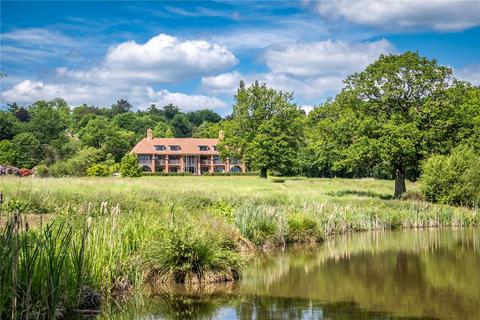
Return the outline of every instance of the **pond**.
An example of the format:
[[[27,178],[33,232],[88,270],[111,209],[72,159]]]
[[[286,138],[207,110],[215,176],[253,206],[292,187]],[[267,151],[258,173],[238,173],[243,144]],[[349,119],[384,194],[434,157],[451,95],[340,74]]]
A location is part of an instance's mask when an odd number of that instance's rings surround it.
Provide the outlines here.
[[[386,232],[367,232],[335,237],[326,241],[323,245],[312,248],[293,248],[259,257],[247,264],[242,281],[218,285],[157,287],[121,306],[109,308],[98,318],[119,319],[320,319],[480,319],[480,229],[476,228],[461,229],[418,229]]]

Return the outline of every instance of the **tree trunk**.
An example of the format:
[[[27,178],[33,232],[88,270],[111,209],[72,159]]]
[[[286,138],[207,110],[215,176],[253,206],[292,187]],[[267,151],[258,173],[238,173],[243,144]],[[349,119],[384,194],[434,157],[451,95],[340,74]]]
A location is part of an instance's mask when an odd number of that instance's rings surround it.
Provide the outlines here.
[[[265,178],[266,180],[267,176],[267,170],[266,168],[262,168],[260,171],[260,178]]]
[[[395,190],[394,197],[396,198],[400,198],[403,193],[406,192],[405,177],[405,172],[402,165],[398,165],[395,170]]]

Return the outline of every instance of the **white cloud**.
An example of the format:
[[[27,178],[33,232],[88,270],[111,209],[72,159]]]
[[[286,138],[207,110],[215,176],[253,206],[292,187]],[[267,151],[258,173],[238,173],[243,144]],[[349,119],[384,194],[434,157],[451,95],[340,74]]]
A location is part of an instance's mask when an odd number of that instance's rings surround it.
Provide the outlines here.
[[[318,12],[323,16],[332,19],[343,18],[349,22],[357,24],[376,27],[382,29],[396,31],[400,29],[405,30],[416,30],[459,31],[479,25],[480,25],[480,2],[476,0],[362,0],[357,1],[341,0],[333,1],[326,0],[316,3]]]
[[[235,65],[238,61],[232,53],[222,46],[202,40],[182,40],[165,34],[161,34],[152,38],[144,44],[139,44],[134,41],[124,42],[110,48],[101,66],[85,70],[78,70],[60,69],[61,75],[70,77],[77,80],[94,82],[103,81],[112,81],[135,82],[142,81],[152,83],[161,83],[178,81],[196,76],[212,74]]]
[[[393,45],[385,40],[361,43],[335,42],[329,40],[320,42],[304,43],[286,43],[269,48],[265,55],[265,61],[270,70],[264,73],[258,73],[242,74],[236,71],[203,78],[201,82],[204,89],[212,93],[231,94],[235,93],[241,79],[248,85],[257,80],[279,90],[294,92],[295,96],[307,99],[318,99],[342,89],[344,79],[349,75],[363,69],[381,54],[395,51]]]
[[[222,108],[226,106],[224,102],[215,97],[203,95],[172,92],[165,90],[155,91],[154,87],[161,83],[177,81],[197,76],[206,75],[221,71],[237,63],[235,56],[223,46],[201,40],[183,40],[163,34],[152,38],[144,44],[138,44],[133,41],[124,42],[109,49],[100,65],[87,69],[71,69],[63,67],[56,69],[56,77],[50,81],[36,81],[27,79],[17,82],[1,94],[2,103],[15,102],[27,104],[37,100],[48,100],[59,97],[63,98],[72,105],[78,105],[83,103],[107,106],[120,98],[127,98],[133,105],[143,108],[153,103],[160,105],[171,103],[178,104],[182,109],[191,110],[198,108]],[[21,33],[11,34],[7,37],[18,39],[25,39],[31,42],[40,41],[44,33],[40,32],[32,35]]]
[[[479,86],[480,86],[480,64],[472,64],[474,65],[469,65],[459,69],[454,69],[454,76],[460,80],[464,80],[469,82],[474,85]]]
[[[265,52],[265,60],[268,67],[275,73],[282,73],[294,76],[306,77],[321,76],[346,76],[365,67],[383,53],[388,53],[393,51],[393,45],[386,40],[382,40],[370,42],[356,43],[326,40],[326,41],[307,43],[286,43],[271,47]]]
[[[135,86],[130,88],[110,86],[82,84],[75,83],[69,84],[64,84],[46,83],[39,81],[24,80],[15,85],[10,89],[2,92],[1,97],[2,103],[6,103],[15,102],[23,104],[28,104],[37,100],[49,100],[60,97],[65,99],[69,104],[75,106],[85,103],[91,105],[109,106],[115,101],[121,98],[127,98],[132,104],[140,109],[145,109],[152,103],[162,106],[171,103],[179,105],[184,110],[192,110],[206,108],[222,108],[227,107],[225,103],[217,98],[203,95],[192,95],[164,90],[156,91],[152,88],[148,86]]]

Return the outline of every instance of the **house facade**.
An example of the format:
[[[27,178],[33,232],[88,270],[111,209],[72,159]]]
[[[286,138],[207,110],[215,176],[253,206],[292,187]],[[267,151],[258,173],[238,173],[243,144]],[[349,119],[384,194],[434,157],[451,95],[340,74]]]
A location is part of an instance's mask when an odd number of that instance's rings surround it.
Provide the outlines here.
[[[246,171],[245,165],[236,159],[221,159],[216,147],[220,139],[188,138],[154,138],[152,129],[148,129],[146,138],[142,139],[132,150],[132,153],[137,155],[140,164],[145,172],[164,172],[168,173],[185,172],[189,172],[195,175],[200,175],[206,172],[229,172],[238,173]]]

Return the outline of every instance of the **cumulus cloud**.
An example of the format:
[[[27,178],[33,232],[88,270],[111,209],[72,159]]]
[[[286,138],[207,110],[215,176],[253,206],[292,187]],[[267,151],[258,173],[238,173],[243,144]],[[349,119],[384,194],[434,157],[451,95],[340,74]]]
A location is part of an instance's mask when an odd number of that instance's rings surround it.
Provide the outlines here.
[[[27,104],[39,99],[46,100],[62,97],[74,106],[84,103],[98,105],[108,105],[120,98],[127,98],[132,104],[141,108],[146,107],[153,103],[160,105],[174,103],[187,110],[192,110],[196,108],[221,108],[226,106],[224,102],[215,97],[152,89],[160,84],[187,79],[197,76],[208,75],[221,71],[236,64],[237,60],[235,56],[223,46],[201,40],[182,40],[165,34],[161,34],[152,38],[144,44],[139,44],[133,41],[124,42],[110,48],[99,65],[88,69],[71,69],[63,67],[56,69],[56,76],[53,80],[45,82],[26,79],[16,83],[8,90],[1,93],[2,103],[15,102]],[[17,33],[6,35],[10,38],[23,39],[34,42],[51,35],[40,32],[30,35],[26,33]]]
[[[308,99],[319,98],[327,94],[334,93],[342,88],[345,77],[364,68],[381,54],[395,51],[393,45],[385,40],[381,40],[372,42],[354,43],[327,40],[319,42],[305,43],[294,43],[290,42],[269,48],[263,57],[270,71],[263,73],[242,74],[236,71],[213,76],[203,77],[201,82],[204,89],[212,93],[233,94],[238,87],[239,81],[243,80],[248,85],[255,81],[264,82],[274,88],[285,91],[293,91],[296,96]]]
[[[306,77],[321,76],[345,76],[362,69],[377,58],[381,53],[388,53],[393,51],[393,45],[386,40],[360,43],[354,43],[339,41],[327,41],[308,43],[286,43],[271,47],[266,51],[265,60],[268,67],[275,73],[282,73],[294,76]]]
[[[433,0],[429,1],[421,0],[365,0],[355,1],[343,0],[331,1],[325,0],[315,4],[319,13],[324,17],[334,19],[342,18],[349,22],[388,30],[416,30],[420,29],[442,31],[459,31],[476,26],[480,25],[480,2],[476,0]]]
[[[226,107],[225,103],[217,98],[203,95],[190,95],[182,93],[165,90],[156,91],[149,86],[118,87],[105,85],[101,85],[93,86],[89,84],[81,84],[77,83],[67,84],[45,83],[40,81],[24,80],[13,86],[12,88],[1,93],[1,100],[6,103],[11,102],[15,102],[23,104],[27,104],[37,100],[49,100],[60,97],[65,99],[68,103],[75,106],[85,103],[91,105],[109,106],[115,101],[120,98],[126,98],[134,105],[141,109],[145,109],[153,103],[162,106],[171,103],[181,106],[183,110],[192,110],[206,108],[221,108]]]
[[[480,86],[480,64],[472,64],[474,65],[469,65],[459,69],[454,69],[454,76],[460,80],[464,80],[469,82],[474,85]]]
[[[196,76],[211,74],[225,69],[234,65],[238,62],[234,54],[222,46],[202,40],[184,40],[164,34],[159,34],[143,44],[139,44],[134,41],[124,42],[110,48],[101,66],[85,70],[78,70],[60,69],[61,75],[68,76],[74,79],[85,81],[140,81],[161,83],[178,81]]]

